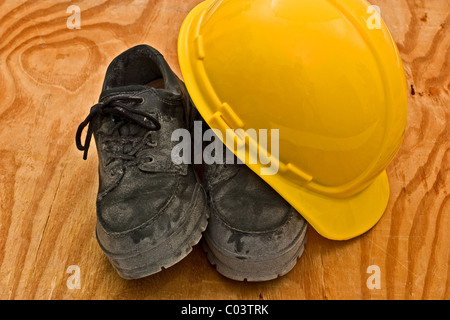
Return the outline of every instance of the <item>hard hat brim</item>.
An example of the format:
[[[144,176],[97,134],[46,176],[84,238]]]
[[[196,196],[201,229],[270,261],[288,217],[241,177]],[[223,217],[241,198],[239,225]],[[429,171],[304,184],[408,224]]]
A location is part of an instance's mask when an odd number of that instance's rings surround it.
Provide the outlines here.
[[[347,240],[358,236],[366,232],[376,225],[383,215],[388,203],[390,190],[387,175],[384,170],[367,188],[352,197],[344,198],[331,197],[320,194],[294,184],[278,175],[259,175],[263,179],[301,214],[317,232],[328,239],[337,240]],[[200,61],[202,54],[201,49],[197,47],[200,22],[206,12],[214,2],[214,0],[207,0],[196,6],[188,15],[182,25],[178,41],[178,51],[180,67],[186,86],[193,101],[203,118],[208,122],[214,111],[211,106],[216,104],[210,93],[214,91],[208,81],[201,81],[205,74]],[[259,174],[260,166],[247,164],[255,173]]]
[[[268,176],[264,179],[278,192],[299,212],[318,233],[327,238],[333,240],[346,240],[351,239],[363,234],[376,225],[383,215],[388,204],[390,192],[388,178],[385,171],[376,178],[374,182],[361,192],[349,198],[345,198],[341,199],[328,197],[311,191],[305,188],[298,187],[294,187],[281,179],[277,181],[276,176]]]

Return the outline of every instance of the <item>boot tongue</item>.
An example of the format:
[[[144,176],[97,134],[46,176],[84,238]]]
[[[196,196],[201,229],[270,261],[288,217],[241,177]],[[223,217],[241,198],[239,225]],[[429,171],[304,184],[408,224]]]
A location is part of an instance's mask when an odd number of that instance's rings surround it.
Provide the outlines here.
[[[102,91],[101,95],[99,100],[101,101],[107,97],[107,96],[119,94],[128,94],[131,96],[139,92],[141,92],[149,89],[149,87],[144,85],[128,85],[130,86],[126,86],[118,87],[108,88]]]
[[[100,97],[100,102],[109,96],[116,95],[121,94],[119,95],[134,96],[139,95],[139,93],[143,92],[149,89],[149,86],[143,85],[131,85],[127,86],[117,87],[105,89],[102,93]],[[129,123],[124,125],[119,128],[119,134],[122,136],[142,136],[146,134],[147,130],[143,128],[138,125],[131,123]],[[138,106],[135,107],[139,108]]]
[[[136,137],[136,141],[130,140],[130,143],[125,144],[124,143],[122,153],[127,154],[133,150],[135,146],[139,143],[139,139],[144,137],[147,134],[148,130],[132,122],[129,122],[124,124],[119,127],[117,132],[119,136],[124,137]],[[149,86],[143,85],[130,85],[128,86],[116,87],[103,90],[99,100],[104,101],[108,97],[117,95],[134,97],[135,96],[139,96],[140,93],[149,90]],[[144,109],[143,111],[149,111],[147,106],[142,106],[136,105],[135,108]],[[118,118],[114,121],[122,121],[122,119]]]
[[[145,135],[148,130],[145,129],[135,124],[131,123],[128,123],[123,125],[119,128],[119,132],[120,136],[141,136]]]

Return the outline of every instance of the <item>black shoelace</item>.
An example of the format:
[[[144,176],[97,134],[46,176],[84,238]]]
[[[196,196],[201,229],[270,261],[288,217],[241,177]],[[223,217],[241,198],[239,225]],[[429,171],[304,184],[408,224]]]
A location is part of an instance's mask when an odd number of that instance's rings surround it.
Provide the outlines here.
[[[109,114],[121,119],[134,123],[145,129],[150,131],[143,137],[141,142],[137,148],[135,147],[133,152],[132,152],[127,155],[119,155],[117,154],[113,157],[128,160],[134,159],[134,155],[139,148],[148,143],[146,140],[152,131],[158,131],[161,129],[161,125],[158,120],[148,113],[143,111],[137,110],[129,105],[134,104],[143,103],[144,99],[139,97],[119,96],[115,96],[95,105],[91,109],[90,113],[84,121],[79,126],[76,135],[76,143],[77,147],[80,151],[84,151],[83,159],[86,161],[93,133],[93,130],[90,122],[96,117]],[[81,135],[87,125],[88,128],[84,145],[81,142]],[[125,122],[120,122],[119,125],[113,129],[116,129]]]

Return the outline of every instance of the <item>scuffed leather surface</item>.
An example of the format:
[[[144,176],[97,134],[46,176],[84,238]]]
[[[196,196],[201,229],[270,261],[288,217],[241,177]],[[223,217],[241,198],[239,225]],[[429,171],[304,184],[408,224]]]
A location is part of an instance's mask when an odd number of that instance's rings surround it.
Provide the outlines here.
[[[185,111],[188,95],[183,84],[170,69],[162,56],[146,46],[138,46],[116,58],[108,69],[100,101],[115,95],[138,97],[143,99],[143,103],[132,105],[136,109],[147,112],[161,123],[161,130],[149,132],[133,123],[128,123],[111,132],[120,120],[110,115],[99,116],[94,124],[94,134],[99,160],[99,189],[97,201],[97,236],[103,249],[110,256],[129,256],[156,246],[162,241],[167,241],[175,232],[182,238],[181,233],[188,232],[183,226],[187,225],[192,210],[204,210],[205,194],[192,166],[187,164],[175,165],[171,158],[171,152],[176,143],[171,141],[172,132],[179,128],[188,128]],[[136,146],[142,138],[147,135],[149,142],[135,154],[141,160],[134,162],[112,157],[111,152],[126,154]],[[153,88],[145,85],[159,77],[164,77],[164,89]],[[136,138],[136,142],[126,143],[130,136]]]
[[[235,255],[241,259],[254,259],[277,256],[288,250],[299,240],[306,226],[306,222],[300,214],[296,211],[277,193],[257,175],[246,166],[234,164],[236,165],[217,165],[205,166],[205,183],[211,208],[211,215],[206,233],[209,240],[220,250]]]
[[[97,235],[101,244],[105,251],[122,257],[130,256],[148,249],[156,247],[176,233],[178,237],[184,237],[183,233],[189,232],[183,226],[188,223],[191,211],[201,209],[205,206],[205,197],[203,188],[197,183],[193,171],[189,170],[187,176],[169,176],[162,174],[158,174],[150,185],[145,180],[145,176],[140,175],[140,179],[130,182],[110,193],[104,201],[98,203],[99,218],[97,226]],[[130,170],[128,175],[134,174]]]

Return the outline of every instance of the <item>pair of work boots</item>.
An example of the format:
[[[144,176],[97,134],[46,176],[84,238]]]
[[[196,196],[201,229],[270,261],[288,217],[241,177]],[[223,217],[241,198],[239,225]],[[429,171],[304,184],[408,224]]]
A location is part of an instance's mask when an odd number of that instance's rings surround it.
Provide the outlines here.
[[[200,181],[193,165],[173,161],[174,148],[179,142],[172,139],[173,132],[178,129],[192,130],[194,120],[202,121],[204,131],[207,127],[195,109],[183,82],[174,74],[161,54],[153,48],[146,45],[141,45],[128,50],[114,59],[108,68],[99,103],[92,107],[89,115],[79,126],[76,138],[78,148],[83,151],[85,160],[93,135],[95,139],[99,161],[99,188],[97,200],[97,221],[96,234],[100,246],[121,277],[128,279],[136,279],[148,276],[171,266],[183,259],[202,238],[209,261],[216,266],[218,272],[229,278],[237,280],[262,281],[276,278],[289,272],[303,252],[307,223],[290,205],[257,175],[243,164],[216,164],[203,166],[203,182]],[[82,144],[82,133],[87,126],[86,139]]]

